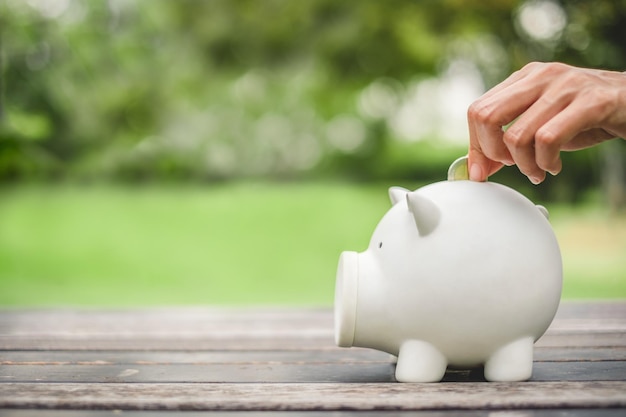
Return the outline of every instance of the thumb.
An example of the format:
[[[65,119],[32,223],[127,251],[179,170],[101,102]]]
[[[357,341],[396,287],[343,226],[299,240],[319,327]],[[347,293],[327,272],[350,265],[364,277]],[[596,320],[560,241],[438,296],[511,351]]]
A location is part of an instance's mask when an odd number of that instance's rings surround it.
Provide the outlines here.
[[[484,155],[481,150],[470,146],[468,153],[468,171],[470,180],[481,182],[486,181],[488,177],[501,169],[504,165],[501,163],[491,160]]]

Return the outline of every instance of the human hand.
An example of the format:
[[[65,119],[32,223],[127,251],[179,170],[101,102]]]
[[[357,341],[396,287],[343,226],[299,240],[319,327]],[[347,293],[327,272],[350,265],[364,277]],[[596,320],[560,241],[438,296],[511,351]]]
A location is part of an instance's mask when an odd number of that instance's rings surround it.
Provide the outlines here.
[[[506,165],[515,165],[535,184],[543,182],[547,171],[556,176],[562,169],[560,151],[586,148],[615,137],[626,138],[626,73],[580,68],[558,63],[531,63],[513,74],[474,102],[468,109],[468,119],[470,139],[469,152],[469,172],[471,181],[483,181]],[[510,124],[507,130],[502,128]]]

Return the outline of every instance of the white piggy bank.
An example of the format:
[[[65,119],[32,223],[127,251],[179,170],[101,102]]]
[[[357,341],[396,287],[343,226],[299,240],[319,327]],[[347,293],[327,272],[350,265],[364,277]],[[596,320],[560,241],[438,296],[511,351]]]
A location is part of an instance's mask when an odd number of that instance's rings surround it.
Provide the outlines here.
[[[491,381],[516,381],[530,379],[532,371],[534,342],[545,332],[555,315],[560,299],[562,283],[562,264],[558,244],[547,218],[547,211],[510,188],[496,183],[449,180],[428,185],[413,192],[397,187],[390,188],[392,206],[377,226],[367,250],[361,253],[342,252],[338,265],[335,300],[335,338],[338,345],[344,347],[355,346],[373,348],[398,356],[395,376],[399,382],[432,382],[441,380],[447,367],[471,368],[484,365],[484,377]]]

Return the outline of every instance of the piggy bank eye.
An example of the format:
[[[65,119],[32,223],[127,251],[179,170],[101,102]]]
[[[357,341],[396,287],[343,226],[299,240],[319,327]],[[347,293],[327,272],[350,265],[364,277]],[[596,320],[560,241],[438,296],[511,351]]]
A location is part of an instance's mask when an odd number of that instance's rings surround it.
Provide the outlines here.
[[[378,248],[382,248],[383,244],[382,240],[380,243],[379,241]]]

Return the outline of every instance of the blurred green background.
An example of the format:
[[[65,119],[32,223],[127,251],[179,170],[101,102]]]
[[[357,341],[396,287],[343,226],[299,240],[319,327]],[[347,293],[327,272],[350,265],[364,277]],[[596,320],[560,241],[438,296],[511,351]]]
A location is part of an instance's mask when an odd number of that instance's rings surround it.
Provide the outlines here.
[[[530,61],[539,60],[624,71],[626,66],[626,0],[563,1],[541,0],[436,1],[314,0],[302,2],[282,0],[247,1],[219,0],[3,0],[0,4],[0,305],[288,304],[327,305],[332,304],[336,263],[341,250],[364,250],[378,221],[389,206],[386,189],[393,184],[413,188],[444,179],[448,165],[467,150],[466,108],[476,97]],[[512,166],[492,177],[547,206],[564,255],[564,298],[626,298],[626,141],[615,140],[585,151],[563,154],[564,172],[535,187]]]

